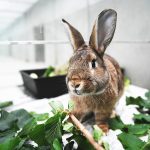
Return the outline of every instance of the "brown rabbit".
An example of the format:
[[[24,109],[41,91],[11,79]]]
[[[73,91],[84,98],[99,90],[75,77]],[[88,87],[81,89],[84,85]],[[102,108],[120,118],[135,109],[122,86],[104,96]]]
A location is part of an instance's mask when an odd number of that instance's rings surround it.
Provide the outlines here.
[[[63,19],[62,21],[64,22],[68,29],[68,33],[74,50],[74,53],[69,62],[68,75],[67,73],[66,81],[71,98],[74,102],[75,106],[73,112],[76,117],[81,121],[88,113],[93,112],[95,116],[95,120],[98,125],[104,129],[102,130],[108,130],[107,122],[113,110],[116,103],[121,96],[123,92],[123,76],[120,68],[117,62],[111,57],[105,54],[104,55],[105,50],[110,43],[113,37],[116,26],[117,14],[114,10],[109,9],[101,12],[98,17],[95,23],[90,37],[89,44],[86,44],[81,34],[72,26],[68,22]]]

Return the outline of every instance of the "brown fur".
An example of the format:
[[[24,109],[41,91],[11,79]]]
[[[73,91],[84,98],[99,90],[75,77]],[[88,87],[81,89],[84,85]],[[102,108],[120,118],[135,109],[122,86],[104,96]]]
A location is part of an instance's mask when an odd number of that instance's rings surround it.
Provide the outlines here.
[[[109,77],[109,81],[107,86],[103,93],[98,95],[97,95],[78,96],[70,94],[72,100],[74,101],[75,105],[73,112],[78,119],[82,120],[85,116],[87,114],[90,112],[94,112],[95,116],[96,123],[99,124],[106,122],[108,118],[109,118],[116,103],[119,99],[121,96],[123,92],[123,86],[124,88],[123,81],[123,76],[121,72],[121,70],[117,62],[111,57],[105,54],[104,59],[105,64],[110,76]],[[81,81],[75,80],[73,81],[77,83],[76,84]],[[81,73],[83,77],[84,75],[84,71]],[[76,64],[77,66],[80,64]]]

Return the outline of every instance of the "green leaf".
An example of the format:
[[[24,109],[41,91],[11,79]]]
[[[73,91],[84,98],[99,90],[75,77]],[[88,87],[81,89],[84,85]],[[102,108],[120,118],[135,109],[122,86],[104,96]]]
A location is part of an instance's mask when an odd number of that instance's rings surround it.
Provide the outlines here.
[[[24,137],[28,136],[28,135],[33,129],[37,124],[36,120],[33,118],[31,118],[26,125],[22,128],[21,132],[18,133],[19,136],[23,138]]]
[[[34,113],[34,115],[32,112],[32,116],[38,121],[44,121],[48,119],[49,118],[49,114],[48,113],[38,114]]]
[[[8,111],[2,110],[0,110],[0,132],[14,128],[16,128],[16,126],[17,118],[13,115],[12,114],[7,112]]]
[[[41,146],[36,149],[37,150],[50,150],[50,146]]]
[[[60,141],[56,138],[53,142],[53,146],[54,150],[62,150],[63,148],[63,147]]]
[[[49,103],[52,108],[52,112],[55,114],[58,112],[60,112],[64,110],[63,104],[61,102],[57,101],[50,101]]]
[[[16,138],[7,139],[6,141],[0,144],[0,150],[14,150],[20,142],[20,138],[16,137]]]
[[[112,118],[108,121],[109,125],[109,127],[113,130],[119,129],[123,129],[125,126],[123,122],[121,120],[119,116],[118,116],[114,118]]]
[[[138,138],[134,135],[133,134],[125,133],[124,132],[119,135],[118,136],[119,139],[123,145],[124,148],[130,150],[142,150],[140,149],[144,146],[145,142],[144,142]]]
[[[26,140],[26,137],[25,139],[21,139],[20,143],[16,146],[16,150],[21,150],[25,144]]]
[[[150,129],[148,132],[148,142],[143,146],[141,150],[150,150]]]
[[[148,142],[150,142],[150,129],[148,132]]]
[[[29,134],[29,136],[31,139],[32,140],[40,146],[44,146],[48,145],[48,143],[45,137],[45,128],[44,124],[38,124],[40,125],[36,125]]]
[[[62,114],[58,113],[57,114],[47,120],[45,124],[45,135],[46,139],[51,146],[52,146],[53,142],[56,138],[59,139],[63,138],[62,137],[62,132],[61,119],[61,115]]]
[[[2,143],[8,139],[14,137],[16,133],[17,130],[19,129],[17,125],[17,118],[13,115],[4,110],[0,110],[0,143]]]
[[[143,146],[141,150],[150,150],[150,142],[147,143]]]
[[[134,118],[135,122],[140,123],[150,123],[150,115],[146,114],[134,114]]]
[[[149,109],[150,109],[150,100],[144,100],[143,98],[139,97],[136,98],[132,97],[127,97],[126,100],[126,104],[129,105],[137,105],[141,108],[144,108],[142,107]]]
[[[38,149],[36,148],[32,145],[29,143],[27,142],[23,144],[22,147],[21,147],[18,149],[17,149],[19,147],[16,147],[16,149],[14,150],[36,150]],[[47,150],[45,149],[44,149],[42,150]]]
[[[0,132],[0,143],[2,143],[8,139],[14,137],[16,133],[16,129],[12,128],[12,129]]]
[[[144,134],[148,133],[149,128],[150,130],[150,125],[146,124],[136,124],[134,125],[126,125],[126,127],[125,126],[123,130],[125,130],[126,128],[127,131],[128,132],[138,136],[146,135]]]
[[[68,132],[72,132],[73,128],[73,124],[69,122],[65,123],[63,126],[63,130]]]
[[[18,121],[17,124],[19,128],[25,127],[23,126],[26,124],[33,118],[31,114],[29,113],[24,109],[21,109],[13,111],[10,113],[16,117]]]
[[[11,101],[7,101],[3,102],[0,102],[0,109],[13,105],[13,102]]]
[[[8,111],[1,110],[0,113],[0,143],[1,143],[7,139],[15,136],[15,135],[19,129],[20,128],[24,126],[29,120],[33,118],[29,113],[24,110],[17,110],[10,113],[6,112]]]
[[[77,143],[78,145],[78,149],[81,150],[79,149],[84,150],[86,147],[86,150],[94,150],[93,146],[92,146],[86,138],[82,135],[74,135],[73,138]]]
[[[100,140],[103,134],[103,131],[96,125],[92,126],[94,127],[93,136],[93,137],[97,143],[99,140]]]
[[[143,102],[142,104],[143,99],[140,97],[135,98],[133,97],[126,97],[126,104],[129,105],[136,105],[144,107],[143,106]]]

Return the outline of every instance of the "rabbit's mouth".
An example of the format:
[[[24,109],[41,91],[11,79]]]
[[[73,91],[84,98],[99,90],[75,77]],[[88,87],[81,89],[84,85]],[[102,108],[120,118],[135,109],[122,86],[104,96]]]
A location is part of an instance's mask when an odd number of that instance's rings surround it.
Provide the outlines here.
[[[83,87],[82,85],[78,87],[74,88],[69,85],[68,86],[69,91],[72,95],[79,96],[86,96],[95,94],[96,90],[94,85],[93,84],[87,85],[86,86],[83,82]]]
[[[95,95],[102,94],[107,85],[109,80],[105,78],[105,79],[98,80],[94,78],[95,79],[81,79],[75,78],[73,81],[73,79],[68,81],[67,84],[69,92],[74,95],[78,96],[82,96]]]
[[[82,94],[80,90],[76,90],[75,88],[74,92],[75,94],[80,95]]]

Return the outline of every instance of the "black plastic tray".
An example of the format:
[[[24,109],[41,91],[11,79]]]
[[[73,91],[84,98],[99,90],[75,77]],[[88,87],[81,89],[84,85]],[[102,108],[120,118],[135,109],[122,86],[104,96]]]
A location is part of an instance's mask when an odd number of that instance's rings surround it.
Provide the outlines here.
[[[40,77],[44,73],[46,69],[36,69],[34,70],[24,70],[20,71],[21,74],[23,79],[24,85],[26,88],[34,97],[39,98],[48,98],[55,97],[59,96],[68,92],[67,87],[65,81],[66,75],[63,75],[51,77]],[[36,73],[40,78],[36,79],[35,79],[31,77],[30,76],[31,73]]]

